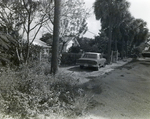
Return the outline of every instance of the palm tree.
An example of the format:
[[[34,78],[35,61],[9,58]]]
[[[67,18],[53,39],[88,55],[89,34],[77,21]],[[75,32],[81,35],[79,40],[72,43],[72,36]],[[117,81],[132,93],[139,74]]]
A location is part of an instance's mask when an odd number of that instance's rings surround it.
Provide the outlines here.
[[[129,7],[129,3],[124,0],[96,0],[94,4],[94,12],[97,20],[100,20],[102,25],[102,29],[106,32],[107,36],[109,39],[108,45],[107,60],[108,65],[111,61],[111,56],[110,58],[111,53],[112,37],[112,30],[117,27],[119,27],[119,25],[123,22],[124,18],[124,13],[125,15],[128,7]]]
[[[111,18],[112,14],[111,9],[111,5],[110,7],[111,0],[107,1],[109,0],[104,1],[106,0],[96,0],[94,4],[94,12],[97,20],[100,20],[102,24],[102,28],[104,24],[104,19],[105,21],[108,17],[109,21],[107,20],[109,24],[107,27],[108,30],[109,28],[109,39],[108,46],[107,59],[107,63],[110,63],[110,59],[111,47],[112,31]]]

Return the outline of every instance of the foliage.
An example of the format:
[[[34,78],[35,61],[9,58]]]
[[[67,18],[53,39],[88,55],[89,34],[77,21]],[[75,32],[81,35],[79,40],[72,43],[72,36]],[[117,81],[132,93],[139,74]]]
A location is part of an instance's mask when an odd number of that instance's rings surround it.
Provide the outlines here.
[[[78,41],[80,45],[80,49],[85,52],[95,52],[106,53],[107,51],[108,38],[106,37],[104,33],[99,36],[97,36],[93,39],[86,38],[82,37],[84,38],[79,38]]]
[[[15,36],[13,35],[17,33],[18,35],[18,32],[21,28],[21,26],[23,23],[22,19],[23,20],[20,16],[20,18],[17,17],[19,17],[17,13],[16,15],[14,12],[14,4],[12,4],[13,2],[9,0],[5,1],[4,3],[4,1],[0,1],[0,30],[4,32],[5,33],[10,33],[8,34]]]
[[[101,20],[102,25],[102,29],[107,28],[108,28],[108,25],[110,24],[106,24],[110,21],[108,20],[111,19],[112,28],[113,27],[119,26],[123,21],[124,23],[124,15],[126,15],[130,4],[125,0],[105,0],[107,1],[100,0],[96,0],[94,4],[94,12],[97,20]]]
[[[7,62],[9,62],[8,60],[10,60],[11,58],[11,62],[16,65],[20,64],[19,63],[19,54],[18,56],[17,52],[19,48],[20,38],[19,30],[21,29],[21,25],[23,24],[22,19],[19,19],[17,15],[17,14],[14,13],[12,1],[8,0],[7,1],[3,2],[5,1],[0,1],[0,31],[2,32],[1,37],[2,35],[1,40],[1,42],[9,36],[7,43],[7,47],[10,47],[6,49],[4,48],[3,50],[5,49],[5,54],[3,54],[3,56],[5,55],[7,60]],[[0,43],[2,44],[2,49],[4,46],[4,43]],[[5,44],[6,46],[6,41]]]
[[[102,53],[107,54],[108,41],[108,37],[106,35],[103,31],[100,31],[100,36],[96,36],[95,39],[95,43],[98,47],[98,51],[96,51]]]
[[[125,0],[105,0],[107,1],[100,0],[96,0],[94,4],[94,12],[97,20],[100,20],[102,24],[102,29],[105,33],[108,38],[109,38],[107,56],[108,56],[107,59],[107,63],[110,63],[111,61],[111,53],[112,47],[111,49],[112,44],[112,40],[114,35],[114,33],[113,33],[115,29],[118,30],[118,27],[123,23],[126,18],[126,14],[128,13],[129,3]],[[115,51],[117,51],[117,40],[119,39],[115,39]],[[119,31],[118,33],[119,35],[117,36],[120,36]],[[117,34],[116,32],[118,31],[114,32]]]
[[[15,118],[25,118],[36,117],[36,115],[41,114],[49,116],[54,113],[59,115],[63,115],[73,117],[80,115],[81,115],[85,112],[88,107],[88,105],[91,101],[92,99],[86,95],[85,96],[84,90],[77,86],[78,83],[77,80],[72,77],[71,74],[67,74],[63,72],[58,72],[60,73],[54,76],[56,77],[49,75],[44,75],[44,71],[47,65],[48,67],[49,65],[43,62],[41,65],[36,65],[38,64],[36,61],[35,66],[30,67],[22,67],[21,69],[17,70],[5,69],[1,69],[0,76],[0,82],[1,80],[0,89],[0,107],[2,107],[0,111]],[[83,107],[83,103],[85,104]],[[82,107],[81,109],[81,105],[82,103]]]
[[[72,39],[76,38],[77,37],[82,37],[85,33],[87,30],[87,26],[86,19],[87,19],[89,15],[89,11],[85,6],[83,1],[81,0],[76,1],[70,0],[63,0],[61,6],[61,11],[60,28],[60,35],[61,39],[60,41],[63,45],[62,44],[62,49],[63,49],[66,44],[70,41],[70,39],[66,39],[66,37],[72,37]],[[50,19],[50,23],[48,22],[45,23],[45,26],[49,32],[50,33],[51,33],[53,32],[53,28],[52,28],[54,24],[54,4],[51,4],[49,1],[49,3],[42,5],[44,6],[49,6],[49,9],[45,9],[45,13],[47,13],[47,17]],[[62,50],[60,52],[62,53]],[[46,8],[48,7],[44,7]]]
[[[87,29],[86,18],[87,18],[89,13],[88,12],[86,8],[85,7],[84,2],[80,0],[76,1],[70,0],[65,0],[62,4],[63,7],[62,8],[61,26],[61,36],[80,36],[83,32],[83,34],[85,33]]]
[[[76,38],[80,37],[84,35],[88,28],[87,27],[86,19],[87,19],[89,15],[89,11],[85,6],[83,1],[81,0],[76,1],[70,0],[65,0],[62,5],[63,6],[62,9],[61,23],[60,32],[61,30],[60,34],[62,38],[62,43],[64,44],[63,47],[70,39],[65,40],[65,37],[72,37],[73,39]]]
[[[73,46],[71,47],[70,47],[68,52],[71,53],[79,53],[81,51],[80,46]]]
[[[30,46],[35,39],[40,30],[43,25],[44,22],[47,21],[46,16],[43,11],[43,9],[40,1],[33,1],[17,0],[13,1],[7,0],[9,1],[3,2],[1,0],[0,5],[1,6],[0,19],[1,23],[0,24],[2,27],[2,31],[8,33],[14,37],[18,43],[17,51],[18,53],[18,57],[19,61],[21,58],[24,62],[28,63],[27,62],[29,55]],[[24,58],[23,55],[22,48],[26,47]],[[23,43],[26,42],[26,46],[23,46]]]
[[[0,60],[4,66],[5,65],[8,63],[11,64],[11,63],[16,64],[17,63],[16,59],[17,61],[16,50],[16,45],[17,43],[14,38],[9,35],[2,33],[0,33]]]
[[[45,35],[44,33],[40,39],[42,41],[46,43],[50,46],[52,46],[52,41],[53,35],[49,33],[45,33]]]
[[[134,19],[131,27],[133,29],[129,30],[133,33],[131,34],[134,34],[133,38],[134,37],[131,41],[131,46],[136,45],[134,46],[139,46],[139,45],[147,40],[148,30],[146,27],[147,24],[144,20],[140,19]]]
[[[61,65],[75,65],[77,60],[81,57],[81,54],[79,53],[63,53],[61,59]]]
[[[61,4],[61,25],[60,31],[61,37],[68,36],[78,36],[82,35],[86,32],[87,28],[86,20],[89,14],[89,10],[85,8],[84,2],[81,0],[76,1],[70,0],[63,0]],[[43,7],[45,8],[45,12],[48,18],[49,18],[52,25],[47,25],[50,23],[46,22],[45,26],[51,34],[53,31],[53,29],[52,28],[54,24],[54,4],[53,4],[49,1],[45,0],[45,2],[43,2]],[[47,7],[48,6],[50,7]]]
[[[30,46],[35,39],[36,37],[43,25],[46,26],[50,26],[51,32],[49,33],[52,33],[52,27],[54,23],[54,5],[53,1],[46,0],[40,1],[33,0],[35,1],[16,0],[14,1],[9,0],[5,1],[1,1],[0,4],[1,8],[0,17],[0,30],[13,36],[13,37],[17,42],[16,53],[17,51],[17,58],[19,62],[25,61],[23,62],[27,63],[28,57],[29,59]],[[86,32],[87,28],[86,19],[88,15],[88,11],[84,7],[84,3],[81,1],[77,1],[65,0],[67,1],[63,1],[62,6],[63,12],[61,18],[61,37],[67,35],[75,37],[77,37],[81,36]],[[49,21],[51,24],[49,25]],[[68,33],[70,34],[65,34]]]
[[[89,52],[92,48],[91,49],[92,45],[92,44],[95,44],[93,42],[95,41],[92,39],[87,38],[83,37],[84,38],[78,38],[78,41],[80,45],[80,48],[85,52]]]
[[[40,51],[41,53],[43,48],[40,46],[36,45],[32,45],[29,47],[33,50],[30,50],[29,55],[30,62],[37,61],[39,61],[40,55]]]
[[[108,48],[109,50],[106,52],[109,52],[108,54],[110,55],[110,49],[111,50],[115,51],[119,51],[121,58],[131,55],[131,51],[133,51],[135,47],[137,47],[142,43],[146,41],[147,41],[148,35],[148,30],[146,27],[146,22],[145,22],[141,19],[136,19],[133,17],[131,15],[128,9],[130,5],[126,0],[118,0],[116,1],[112,0],[104,1],[100,0],[96,0],[94,4],[94,12],[97,20],[100,20],[102,24],[101,25],[102,29],[100,30],[103,31],[109,39]],[[101,33],[100,36],[102,35]]]

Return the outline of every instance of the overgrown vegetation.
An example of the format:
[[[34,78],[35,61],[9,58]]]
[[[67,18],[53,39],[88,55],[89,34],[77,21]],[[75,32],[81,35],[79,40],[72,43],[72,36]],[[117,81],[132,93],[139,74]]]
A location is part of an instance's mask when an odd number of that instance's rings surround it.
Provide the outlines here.
[[[0,72],[0,107],[2,107],[0,110],[2,112],[6,115],[9,115],[15,118],[26,118],[35,117],[40,114],[47,115],[47,116],[55,113],[55,114],[74,117],[77,116],[84,114],[90,106],[89,106],[92,101],[92,99],[90,95],[85,94],[85,92],[82,88],[77,85],[78,81],[72,77],[71,78],[71,74],[65,74],[62,72],[54,76],[51,75],[46,72],[50,72],[50,67],[48,67],[47,63],[42,63],[37,66],[33,65],[33,64],[27,67],[22,67],[19,69],[2,68]]]
[[[42,47],[32,45],[33,42],[43,26],[47,27],[49,33],[44,35],[41,40],[52,46],[52,36],[55,36],[51,27],[56,26],[58,22],[54,23],[54,8],[56,8],[54,1],[42,0],[44,1],[30,0],[27,1],[23,0],[17,0],[13,1],[9,0],[6,1],[2,0],[0,3],[1,8],[0,15],[0,63],[6,66],[9,63],[8,67],[2,68],[0,70],[0,111],[7,115],[17,118],[26,118],[35,117],[40,114],[46,115],[55,114],[63,115],[72,117],[84,114],[88,108],[92,106],[92,101],[91,94],[87,95],[83,89],[77,85],[78,81],[68,74],[60,72],[54,76],[50,74],[50,69],[53,69],[53,74],[55,74],[58,64],[58,54],[58,50],[52,48],[53,53],[51,57],[56,56],[51,63],[54,67],[46,60],[45,62],[39,62],[40,53],[42,49]],[[94,38],[96,39],[81,38],[87,30],[87,24],[86,20],[89,15],[89,10],[84,7],[84,1],[77,1],[67,0],[63,2],[62,7],[61,25],[60,32],[61,40],[54,45],[62,44],[62,49],[70,40],[77,39],[79,43],[80,47],[71,47],[69,50],[70,53],[78,53],[82,51],[95,52],[101,52],[108,55],[107,56],[108,63],[110,63],[112,51],[119,52],[121,58],[134,54],[137,58],[145,45],[140,45],[146,42],[150,37],[149,32],[146,26],[146,22],[141,19],[137,19],[133,18],[129,11],[129,3],[125,0],[115,1],[111,2],[111,1],[96,0],[94,4],[94,12],[98,20],[101,20],[101,29],[99,35]],[[67,64],[71,65],[76,63],[76,61],[82,54],[63,54],[61,64]],[[59,34],[56,34],[57,40],[59,39]],[[113,53],[117,55],[119,53]]]
[[[95,0],[94,5],[94,13],[96,17],[97,20],[100,20],[101,24],[101,28],[100,35],[101,36],[105,34],[108,39],[107,56],[107,62],[110,63],[112,58],[111,59],[112,51],[119,52],[122,60],[123,58],[131,55],[135,48],[140,47],[141,43],[144,43],[148,41],[149,33],[148,34],[149,31],[147,27],[147,23],[143,20],[141,19],[137,19],[132,16],[129,10],[130,4],[127,0],[121,0],[117,1],[111,0],[107,1],[99,0]],[[136,51],[135,55],[137,53]]]
[[[77,60],[81,57],[82,54],[80,53],[63,53],[61,59],[61,65],[75,65]]]

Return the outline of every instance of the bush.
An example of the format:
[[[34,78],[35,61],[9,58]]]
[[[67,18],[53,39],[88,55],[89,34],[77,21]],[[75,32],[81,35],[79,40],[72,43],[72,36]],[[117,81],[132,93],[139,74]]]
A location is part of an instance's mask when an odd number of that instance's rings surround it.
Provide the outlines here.
[[[73,46],[71,47],[70,47],[68,52],[71,53],[79,53],[81,49],[80,46]]]
[[[2,69],[0,75],[0,107],[2,107],[0,111],[15,118],[25,118],[27,119],[31,117],[34,117],[39,114],[50,115],[54,113],[59,114],[61,114],[67,116],[73,116],[82,115],[86,110],[91,99],[86,95],[85,94],[84,90],[77,86],[78,83],[76,79],[75,79],[69,74],[64,74],[64,72],[59,72],[56,76],[48,75],[50,74],[45,75],[44,73],[44,69],[46,65],[40,64],[35,67],[34,66],[28,67],[23,67],[18,70]],[[82,103],[86,104],[81,108],[81,103]]]
[[[77,60],[81,57],[82,54],[80,53],[63,53],[61,59],[61,65],[75,65]]]

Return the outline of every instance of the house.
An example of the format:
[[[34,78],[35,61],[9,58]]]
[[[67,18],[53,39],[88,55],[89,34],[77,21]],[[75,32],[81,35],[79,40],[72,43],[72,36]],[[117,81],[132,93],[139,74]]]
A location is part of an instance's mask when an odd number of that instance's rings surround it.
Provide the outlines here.
[[[52,46],[49,46],[44,42],[40,40],[36,40],[32,43],[35,45],[37,45],[43,47],[43,53],[45,54],[49,54],[51,47]]]
[[[69,48],[73,46],[80,46],[80,45],[76,38],[71,36],[67,36],[60,38],[60,46],[59,47],[61,52],[68,52]],[[48,45],[44,42],[40,40],[36,40],[32,43],[35,45],[42,46],[43,48],[44,55],[45,54],[49,54],[50,52],[51,46]]]
[[[80,45],[76,38],[71,36],[65,36],[67,37],[62,37],[61,39],[60,48],[62,52],[68,52],[69,48],[73,46],[80,46]]]
[[[35,45],[41,46],[42,48],[41,52],[39,54],[40,58],[39,56],[40,60],[40,62],[43,58],[48,57],[46,58],[47,60],[50,55],[51,46],[49,46],[44,42],[40,40],[36,40],[32,43]]]

